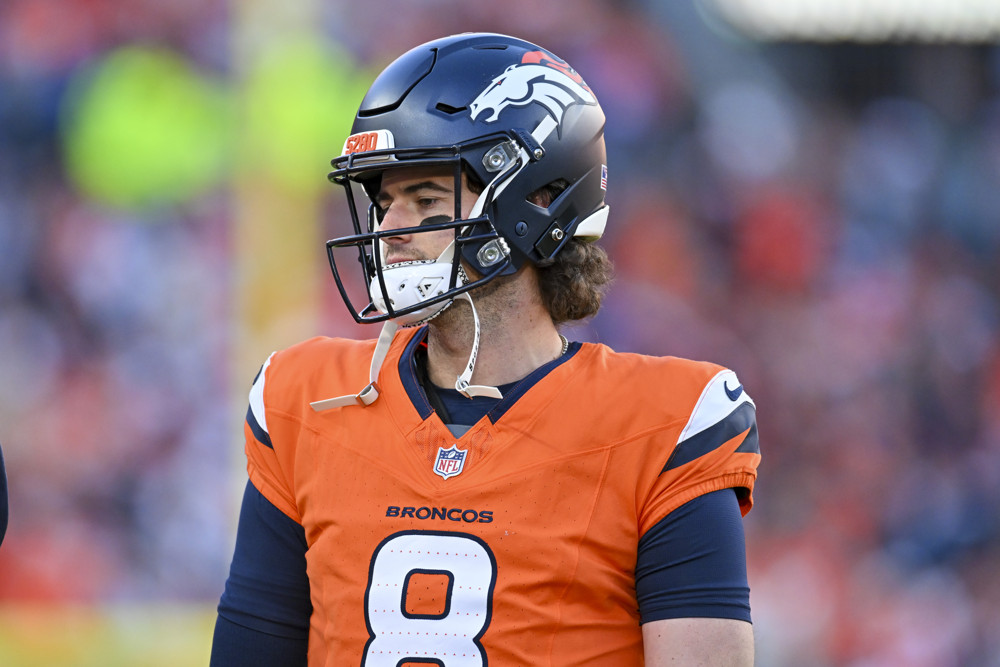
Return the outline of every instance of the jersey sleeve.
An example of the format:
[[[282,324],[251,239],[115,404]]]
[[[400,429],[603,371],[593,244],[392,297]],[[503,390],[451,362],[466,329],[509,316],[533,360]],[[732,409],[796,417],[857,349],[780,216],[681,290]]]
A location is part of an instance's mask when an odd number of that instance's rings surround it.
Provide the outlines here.
[[[635,583],[641,623],[672,618],[710,617],[735,619],[751,622],[744,530],[737,496],[730,488],[696,497],[669,514],[650,529],[639,542],[635,572]]]
[[[276,355],[272,354],[264,363],[253,384],[249,394],[249,405],[244,426],[245,448],[248,475],[251,482],[263,496],[288,517],[301,524],[301,519],[292,489],[291,478],[288,461],[283,459],[275,449],[268,429],[267,378],[273,370],[272,362]]]
[[[306,560],[307,545],[303,527],[292,520],[266,500],[253,484],[247,483],[240,512],[235,549],[227,582],[218,607],[218,616],[236,625],[270,636],[306,640],[312,610]],[[232,629],[223,624],[222,629]]]
[[[745,515],[753,504],[753,488],[760,459],[756,420],[756,406],[732,370],[720,369],[707,381],[677,436],[667,435],[673,442],[665,442],[663,451],[668,452],[640,512],[640,536],[671,512],[696,497],[721,489],[732,488],[736,490],[741,513]],[[673,434],[676,430],[663,433]]]

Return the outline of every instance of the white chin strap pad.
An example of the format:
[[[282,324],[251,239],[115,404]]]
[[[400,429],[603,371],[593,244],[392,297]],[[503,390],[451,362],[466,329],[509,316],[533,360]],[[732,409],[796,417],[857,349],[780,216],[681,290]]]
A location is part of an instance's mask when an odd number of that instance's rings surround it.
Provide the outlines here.
[[[391,307],[395,310],[400,310],[417,305],[426,300],[443,294],[449,287],[452,263],[429,260],[418,260],[398,263],[382,269],[382,274]],[[445,309],[453,301],[445,300],[392,319],[401,326],[413,326],[427,321]],[[371,281],[369,292],[373,303],[380,312],[385,313],[389,311],[378,278]]]
[[[387,315],[388,309],[384,296],[389,295],[389,305],[396,311],[415,306],[427,300],[443,294],[451,288],[450,279],[452,274],[455,243],[451,242],[436,260],[414,260],[401,262],[383,267],[381,273],[386,289],[384,295],[378,278],[371,281],[369,292],[372,302],[380,312]],[[418,325],[430,320],[448,307],[453,301],[448,299],[392,319],[399,325],[405,327]],[[460,265],[458,271],[458,280],[460,285],[468,283],[468,277]]]

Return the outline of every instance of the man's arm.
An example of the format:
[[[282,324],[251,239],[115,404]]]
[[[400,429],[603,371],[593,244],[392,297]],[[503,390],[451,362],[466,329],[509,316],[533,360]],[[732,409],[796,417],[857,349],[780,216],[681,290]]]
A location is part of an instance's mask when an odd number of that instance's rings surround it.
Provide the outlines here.
[[[307,547],[303,528],[269,502],[252,484],[248,481],[240,514],[235,551],[226,587],[220,601],[210,663],[211,667],[282,667],[305,666],[311,606],[305,556]]]
[[[751,624],[741,620],[717,618],[677,618],[649,622],[642,626],[646,667],[674,667],[693,666],[702,667],[751,667],[754,662],[754,640]]]
[[[754,650],[746,567],[745,540],[738,497],[733,489],[723,489],[695,498],[669,514],[646,533],[640,541],[636,570],[636,586],[642,624],[646,666],[749,666],[753,664]]]

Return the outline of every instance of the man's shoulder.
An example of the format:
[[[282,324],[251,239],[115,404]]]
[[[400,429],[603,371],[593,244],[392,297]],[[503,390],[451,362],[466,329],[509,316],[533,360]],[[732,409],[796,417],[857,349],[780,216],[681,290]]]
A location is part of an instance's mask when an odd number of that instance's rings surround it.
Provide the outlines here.
[[[656,356],[625,352],[616,352],[603,345],[585,345],[579,369],[581,385],[587,387],[587,409],[601,405],[614,405],[615,413],[638,428],[650,428],[657,424],[681,424],[691,419],[693,414],[704,411],[706,400],[710,399],[713,406],[718,395],[727,399],[723,409],[740,397],[735,392],[745,393],[734,371],[716,363],[673,356]]]
[[[320,387],[331,386],[352,387],[360,382],[359,387],[367,383],[370,361],[375,345],[375,340],[360,340],[317,336],[297,343],[274,352],[265,362],[255,381],[263,394],[265,381],[267,387],[268,403],[289,400],[300,402],[306,398],[316,401],[316,393]]]
[[[348,357],[366,353],[370,354],[375,344],[375,339],[356,339],[336,337],[316,336],[304,340],[282,349],[275,353],[276,358],[280,357],[283,363],[302,362],[312,362],[318,359],[324,359],[332,356],[339,358]]]
[[[676,356],[659,356],[628,352],[618,352],[603,344],[585,344],[584,349],[592,349],[589,358],[591,363],[600,366],[602,370],[610,373],[644,378],[650,377],[673,382],[688,382],[703,386],[720,372],[727,370],[724,366],[708,361],[695,360]]]

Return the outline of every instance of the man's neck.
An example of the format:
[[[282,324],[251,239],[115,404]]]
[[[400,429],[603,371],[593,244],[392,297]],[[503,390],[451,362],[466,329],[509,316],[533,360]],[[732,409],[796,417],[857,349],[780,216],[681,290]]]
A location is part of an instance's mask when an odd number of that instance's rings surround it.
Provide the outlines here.
[[[538,297],[534,276],[522,272],[496,286],[490,285],[471,294],[480,322],[480,342],[474,372],[471,380],[473,384],[495,386],[520,380],[542,365],[558,357],[562,350],[562,341],[554,324]],[[433,384],[451,388],[469,360],[473,345],[475,328],[472,311],[465,300],[457,300],[448,310],[430,322],[428,336],[428,375]]]

